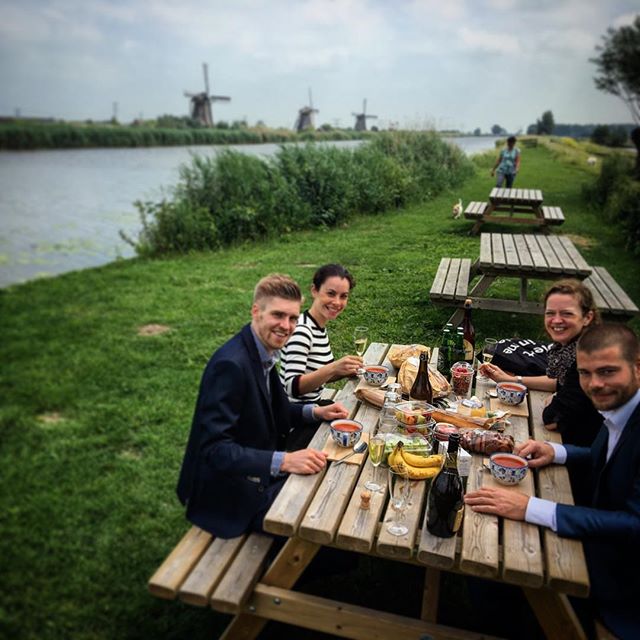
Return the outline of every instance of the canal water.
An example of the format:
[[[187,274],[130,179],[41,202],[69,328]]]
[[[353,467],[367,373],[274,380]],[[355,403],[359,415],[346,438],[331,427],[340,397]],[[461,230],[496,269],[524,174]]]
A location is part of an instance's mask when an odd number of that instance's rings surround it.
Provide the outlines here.
[[[135,238],[140,227],[138,212],[132,203],[137,200],[158,201],[178,180],[180,166],[190,160],[191,154],[210,154],[229,148],[256,155],[271,155],[278,151],[278,144],[206,147],[155,147],[151,148],[59,150],[24,152],[0,152],[0,287],[74,270],[101,265],[114,260],[134,256],[133,248],[120,237],[119,230]],[[495,137],[463,137],[449,139],[469,154],[495,149]],[[344,148],[357,146],[361,141],[329,143]]]

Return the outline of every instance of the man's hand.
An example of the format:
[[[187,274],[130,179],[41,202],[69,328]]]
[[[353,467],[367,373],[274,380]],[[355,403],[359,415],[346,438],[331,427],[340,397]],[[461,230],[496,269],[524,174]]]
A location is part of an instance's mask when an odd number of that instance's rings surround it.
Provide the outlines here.
[[[317,450],[308,448],[297,451],[285,453],[284,459],[280,469],[282,472],[307,475],[316,473],[325,467],[326,463],[327,454]]]
[[[313,411],[313,415],[316,420],[325,421],[330,421],[338,419],[343,419],[349,417],[349,412],[341,403],[337,402],[332,404],[324,406],[314,406]]]
[[[517,491],[493,488],[482,488],[474,492],[468,493],[465,497],[465,503],[469,505],[474,511],[502,516],[514,520],[524,520],[529,497],[525,494]]]
[[[514,449],[515,454],[525,458],[530,457],[528,463],[531,468],[542,467],[550,464],[554,461],[555,455],[555,450],[550,444],[533,440],[528,440],[527,442],[517,445]]]

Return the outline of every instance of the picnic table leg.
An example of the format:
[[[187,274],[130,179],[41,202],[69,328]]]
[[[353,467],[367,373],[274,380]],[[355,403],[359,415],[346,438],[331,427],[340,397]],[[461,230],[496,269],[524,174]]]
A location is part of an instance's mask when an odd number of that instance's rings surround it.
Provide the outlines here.
[[[528,279],[526,278],[521,278],[520,281],[520,289],[519,300],[521,304],[526,302],[527,300],[527,295]]]
[[[425,578],[423,592],[423,597],[421,613],[421,620],[428,622],[437,622],[437,618],[440,586],[440,571],[432,568],[425,568]]]
[[[547,640],[586,640],[586,635],[579,620],[566,595],[554,591],[545,587],[539,589],[523,587],[523,591],[541,626]]]
[[[285,544],[276,558],[267,570],[260,582],[269,586],[274,586],[289,589],[294,585],[320,548],[319,544],[307,541],[295,537],[287,540]],[[220,640],[251,640],[257,637],[269,620],[247,613],[243,613],[235,616],[222,635]],[[251,610],[250,600],[247,609]]]

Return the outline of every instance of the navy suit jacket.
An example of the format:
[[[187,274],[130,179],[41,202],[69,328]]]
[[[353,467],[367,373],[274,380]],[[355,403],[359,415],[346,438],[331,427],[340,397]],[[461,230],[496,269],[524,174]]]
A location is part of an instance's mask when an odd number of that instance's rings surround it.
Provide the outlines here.
[[[638,405],[626,424],[611,456],[607,462],[608,429],[603,426],[590,449],[567,445],[567,462],[582,470],[584,481],[592,483],[592,502],[590,507],[564,505],[559,504],[556,511],[558,534],[566,537],[579,538],[583,541],[589,570],[592,596],[599,602],[627,603],[628,607],[637,608],[637,599],[640,592],[640,573],[638,569],[638,550],[640,546],[640,405]]]
[[[282,483],[270,475],[273,451],[284,450],[288,431],[302,424],[302,405],[290,403],[282,387],[275,366],[270,372],[270,394],[267,389],[264,372],[250,325],[246,325],[240,332],[216,351],[209,361],[203,373],[189,438],[177,486],[178,498],[187,507],[186,516],[193,524],[222,538],[235,537],[247,531],[256,515],[266,509],[277,493],[277,486]]]

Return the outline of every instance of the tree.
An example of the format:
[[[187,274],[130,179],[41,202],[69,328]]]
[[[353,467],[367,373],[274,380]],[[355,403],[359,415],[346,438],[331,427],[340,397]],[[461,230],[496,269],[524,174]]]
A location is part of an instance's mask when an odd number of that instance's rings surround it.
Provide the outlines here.
[[[600,90],[617,96],[625,102],[630,110],[635,123],[640,125],[640,16],[638,14],[631,25],[621,27],[617,29],[609,28],[602,38],[603,42],[595,48],[600,54],[596,57],[589,60],[597,66],[597,74],[594,79],[596,87]],[[636,164],[636,175],[640,180],[640,126],[632,130],[630,137],[637,149]]]
[[[550,110],[543,113],[541,119],[537,120],[536,125],[536,131],[538,135],[552,135],[555,125],[553,115]]]
[[[492,134],[495,135],[504,135],[507,131],[499,125],[498,124],[494,124],[491,129]]]
[[[481,128],[477,127],[479,128],[474,129],[473,135],[476,136],[480,136],[481,134]]]

